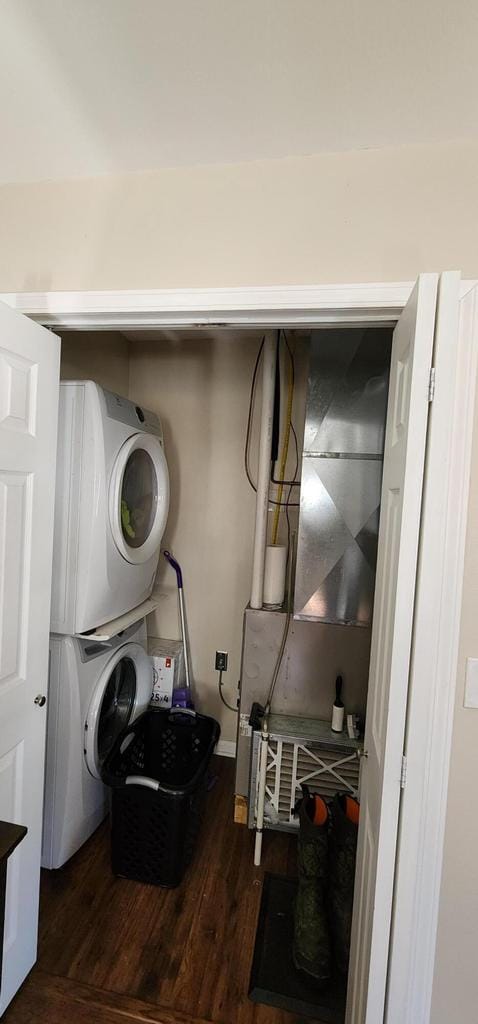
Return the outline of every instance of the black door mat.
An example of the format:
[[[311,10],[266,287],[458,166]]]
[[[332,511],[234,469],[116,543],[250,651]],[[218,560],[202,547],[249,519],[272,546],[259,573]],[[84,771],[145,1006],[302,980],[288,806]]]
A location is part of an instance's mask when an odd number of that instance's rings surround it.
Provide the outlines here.
[[[346,987],[345,979],[333,979],[325,988],[319,989],[301,972],[297,971],[292,961],[293,909],[297,884],[296,879],[265,873],[251,973],[249,997],[252,1001],[269,1005],[327,1024],[343,1024],[345,1015]]]

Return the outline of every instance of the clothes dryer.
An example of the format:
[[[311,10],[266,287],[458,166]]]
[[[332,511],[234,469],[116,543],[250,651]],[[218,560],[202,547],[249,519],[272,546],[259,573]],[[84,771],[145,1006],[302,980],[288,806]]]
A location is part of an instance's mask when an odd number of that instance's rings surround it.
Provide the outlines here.
[[[68,381],[60,383],[60,394],[54,534],[51,633],[79,634],[84,633],[133,609],[149,597],[154,583],[161,543],[169,509],[169,481],[160,420],[155,414],[118,395],[103,389],[93,381]]]

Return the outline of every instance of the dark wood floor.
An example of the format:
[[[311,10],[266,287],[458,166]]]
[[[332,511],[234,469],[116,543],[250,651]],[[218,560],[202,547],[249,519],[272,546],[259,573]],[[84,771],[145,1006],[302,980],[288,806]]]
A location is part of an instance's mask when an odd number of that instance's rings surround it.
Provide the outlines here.
[[[105,824],[62,870],[43,873],[42,880],[38,963],[3,1018],[5,1024],[125,1024],[128,1020],[161,1024],[300,1024],[303,1020],[282,1011],[249,1002],[247,992],[264,869],[281,874],[295,874],[295,838],[276,833],[265,835],[262,869],[253,868],[253,836],[246,827],[233,824],[233,761],[216,757],[214,767],[219,779],[210,794],[199,851],[182,885],[177,890],[165,890],[115,878],[110,871],[108,829]]]

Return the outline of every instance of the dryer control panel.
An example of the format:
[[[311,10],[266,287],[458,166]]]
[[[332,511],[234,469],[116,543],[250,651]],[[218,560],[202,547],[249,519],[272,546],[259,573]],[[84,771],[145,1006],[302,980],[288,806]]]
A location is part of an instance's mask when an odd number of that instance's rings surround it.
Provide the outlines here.
[[[106,407],[107,415],[112,419],[119,421],[135,428],[136,430],[155,435],[162,440],[162,433],[161,422],[156,414],[115,393],[102,389],[103,394]]]

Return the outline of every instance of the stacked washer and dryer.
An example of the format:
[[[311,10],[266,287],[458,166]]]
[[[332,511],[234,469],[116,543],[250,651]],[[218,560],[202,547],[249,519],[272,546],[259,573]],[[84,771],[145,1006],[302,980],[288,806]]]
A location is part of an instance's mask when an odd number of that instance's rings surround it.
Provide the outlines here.
[[[101,766],[121,732],[146,709],[152,696],[152,667],[148,656],[145,619],[136,620],[106,642],[99,642],[95,632],[100,626],[133,611],[149,598],[153,588],[169,504],[169,482],[160,421],[156,415],[90,381],[60,383],[60,397],[55,510],[47,744],[42,866],[57,869],[74,854],[101,822],[107,813],[107,792],[101,781]]]

